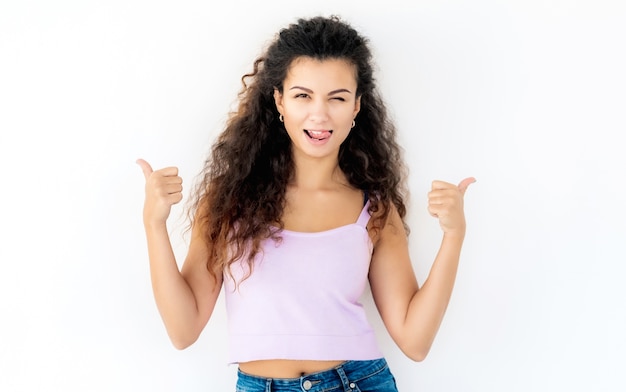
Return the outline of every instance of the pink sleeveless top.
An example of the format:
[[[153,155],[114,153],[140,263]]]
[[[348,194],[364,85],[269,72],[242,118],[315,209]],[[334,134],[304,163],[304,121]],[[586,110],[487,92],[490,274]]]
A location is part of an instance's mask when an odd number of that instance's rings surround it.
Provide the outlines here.
[[[370,218],[367,201],[356,223],[321,232],[307,233],[284,230],[280,232],[282,243],[269,239],[263,242],[263,252],[256,257],[252,274],[237,287],[232,279],[239,281],[248,271],[247,263],[243,261],[234,263],[231,268],[232,278],[225,274],[224,283],[229,335],[229,363],[268,359],[311,360],[368,360],[382,357],[375,335],[359,300],[367,284],[368,273],[373,247],[366,226]]]

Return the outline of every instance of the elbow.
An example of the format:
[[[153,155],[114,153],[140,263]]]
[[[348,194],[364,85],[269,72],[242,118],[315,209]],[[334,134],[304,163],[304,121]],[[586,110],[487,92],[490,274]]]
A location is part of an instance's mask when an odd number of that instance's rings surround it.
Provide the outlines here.
[[[408,358],[415,362],[422,362],[426,357],[428,353],[428,350],[414,350],[412,351],[406,351],[405,354]]]
[[[164,323],[167,334],[173,346],[179,350],[183,350],[194,344],[198,339],[206,323],[201,323],[196,320],[177,318],[168,322],[168,320],[164,318],[165,323]]]
[[[403,353],[410,359],[415,362],[420,362],[424,361],[428,354],[432,345],[430,344],[415,342],[409,345],[405,345],[404,347],[400,347]]]
[[[197,335],[190,335],[169,333],[170,340],[174,347],[178,350],[183,350],[187,348],[197,341],[198,337]]]
[[[187,348],[193,344],[195,342],[191,341],[175,340],[171,339],[171,341],[174,347],[178,350],[183,350]]]

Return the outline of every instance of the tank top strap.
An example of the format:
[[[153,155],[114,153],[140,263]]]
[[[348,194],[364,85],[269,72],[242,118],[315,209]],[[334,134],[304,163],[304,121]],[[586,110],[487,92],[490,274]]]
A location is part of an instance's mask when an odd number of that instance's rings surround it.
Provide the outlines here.
[[[370,203],[369,200],[367,200],[356,222],[356,224],[363,227],[367,227],[367,225],[371,217],[369,211],[368,211]]]

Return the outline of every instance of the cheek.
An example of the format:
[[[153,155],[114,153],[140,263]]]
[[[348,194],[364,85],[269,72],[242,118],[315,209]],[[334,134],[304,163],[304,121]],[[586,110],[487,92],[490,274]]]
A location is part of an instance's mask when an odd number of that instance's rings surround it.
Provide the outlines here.
[[[286,116],[285,118],[284,124],[284,126],[288,134],[292,137],[293,137],[301,132],[302,132],[301,125],[301,123],[293,118],[294,117],[288,117],[290,118],[288,121]]]
[[[350,105],[345,104],[335,108],[331,108],[331,112],[333,115],[333,117],[339,121],[346,121],[350,122],[353,120],[354,114],[354,108]]]
[[[354,120],[354,116],[352,111],[342,110],[343,111],[337,113],[332,117],[335,119],[335,123],[338,125],[347,129],[351,129],[352,121]]]
[[[288,118],[291,123],[294,123],[300,121],[305,118],[307,113],[305,108],[300,106],[301,105],[297,105],[291,104],[293,105],[284,105],[284,115],[286,120]]]

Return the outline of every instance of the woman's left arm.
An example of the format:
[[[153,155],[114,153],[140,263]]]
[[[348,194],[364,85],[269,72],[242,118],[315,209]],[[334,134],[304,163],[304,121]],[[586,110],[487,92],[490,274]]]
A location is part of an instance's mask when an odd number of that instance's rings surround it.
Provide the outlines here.
[[[392,338],[403,352],[410,358],[416,361],[422,361],[429,352],[446,310],[451,296],[456,276],[466,226],[463,208],[463,199],[465,191],[470,184],[474,182],[474,178],[467,178],[458,185],[434,180],[429,196],[429,213],[438,219],[443,232],[442,243],[423,287],[419,288],[409,256],[408,242],[402,221],[396,209],[392,206],[387,222],[376,240],[370,268],[369,278],[374,300],[383,321]]]

